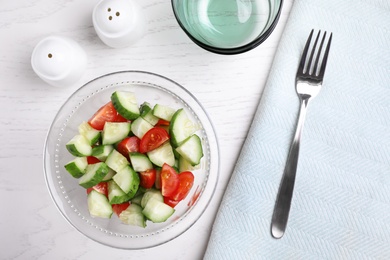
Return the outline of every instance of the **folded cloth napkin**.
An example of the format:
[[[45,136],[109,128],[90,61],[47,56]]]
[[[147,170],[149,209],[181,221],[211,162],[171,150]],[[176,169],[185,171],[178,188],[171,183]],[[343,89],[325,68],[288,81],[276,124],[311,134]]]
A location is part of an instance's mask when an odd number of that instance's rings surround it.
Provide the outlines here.
[[[295,0],[290,15],[279,45],[269,77],[251,127],[219,209],[204,258],[209,259],[383,259],[390,259],[390,0]],[[271,219],[277,194],[297,119],[299,102],[295,89],[295,76],[302,51],[311,29],[321,29],[334,33],[322,90],[309,106],[301,142],[300,155],[291,209],[286,234],[280,239],[273,239],[270,232]]]

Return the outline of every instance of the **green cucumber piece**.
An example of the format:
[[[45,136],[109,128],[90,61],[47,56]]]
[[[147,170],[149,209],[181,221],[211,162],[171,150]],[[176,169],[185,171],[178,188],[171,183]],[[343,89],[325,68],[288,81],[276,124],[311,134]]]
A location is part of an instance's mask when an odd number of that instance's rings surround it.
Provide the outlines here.
[[[111,96],[111,100],[115,108],[118,112],[120,115],[129,120],[133,120],[140,116],[140,113],[138,104],[135,96],[134,93],[130,92],[122,91],[115,91]]]
[[[94,190],[92,190],[88,195],[87,200],[88,208],[91,216],[96,217],[106,218],[110,218],[113,213],[112,207],[107,198],[105,195],[98,192]]]
[[[120,204],[129,200],[129,196],[118,186],[114,180],[110,180],[107,184],[108,194],[108,199],[110,204]]]
[[[176,110],[170,107],[164,105],[158,104],[156,104],[153,109],[153,115],[159,118],[167,121],[171,121],[172,117],[176,111]]]
[[[163,144],[157,148],[147,153],[147,155],[151,162],[156,165],[160,167],[165,163],[166,163],[172,167],[175,163],[175,158],[171,144],[168,141]]]
[[[192,165],[194,166],[199,164],[201,159],[203,156],[203,151],[202,147],[201,140],[198,136],[194,134],[183,142],[180,146],[176,148],[176,151],[185,159]]]
[[[108,166],[103,162],[98,163],[89,165],[86,167],[86,171],[84,175],[80,177],[79,181],[79,185],[80,185],[85,188],[89,188],[94,186],[101,182],[105,176],[106,176],[109,171],[109,170]]]
[[[78,134],[79,135],[74,136],[66,145],[67,150],[73,155],[79,157],[90,156],[92,152],[92,148],[88,140],[82,135]]]
[[[112,179],[114,180],[116,184],[120,187],[123,192],[127,194],[129,199],[133,198],[137,191],[139,187],[140,181],[140,179],[138,175],[130,166],[126,166],[115,174]]]
[[[136,205],[141,205],[142,197],[143,199],[143,194],[140,194],[135,196],[131,199],[131,203],[138,204]]]
[[[130,132],[130,123],[128,122],[106,122],[102,133],[102,144],[104,145],[113,144],[118,142],[127,137]]]
[[[82,122],[79,126],[78,129],[79,133],[85,137],[89,142],[90,145],[97,143],[101,135],[101,133],[100,131],[93,128],[86,122]]]
[[[172,216],[175,211],[175,209],[160,201],[154,198],[150,198],[152,199],[149,199],[144,208],[142,212],[146,217],[154,223],[159,223],[164,222],[171,216]]]
[[[200,168],[200,164],[194,165],[193,165],[187,160],[182,156],[179,156],[178,163],[178,172],[191,171],[192,171],[196,170]]]
[[[129,163],[126,157],[125,157],[120,153],[116,150],[114,148],[108,156],[105,162],[108,166],[110,168],[116,172],[117,172],[126,166],[130,164]]]
[[[180,109],[175,112],[175,113],[172,118],[169,128],[169,133],[171,137],[171,141],[173,146],[176,147],[178,146],[185,140],[193,134],[199,129],[198,125],[194,124],[188,117],[184,109]]]
[[[155,189],[151,189],[147,191],[144,194],[140,203],[141,207],[144,208],[149,200],[152,198],[153,198],[159,201],[163,202],[164,201],[163,194],[162,196],[161,191]]]
[[[119,214],[119,219],[125,224],[136,226],[138,226],[144,228],[146,227],[146,219],[142,212],[142,208],[139,205],[135,204],[130,204],[128,208],[126,210],[122,211],[120,215]]]
[[[152,127],[153,129],[153,125],[152,125],[147,121],[141,117],[139,117],[133,121],[131,125],[131,130],[134,135],[141,139],[147,131],[149,131]]]
[[[153,168],[153,166],[147,155],[136,152],[133,152],[129,154],[130,161],[133,168],[136,172],[141,172],[146,171]]]
[[[88,165],[87,158],[85,157],[78,157],[69,162],[64,166],[67,171],[75,178],[79,178],[84,175],[85,172]]]
[[[112,178],[116,173],[115,171],[110,168],[109,169],[109,170],[105,177],[104,177],[102,181],[107,181],[112,179]]]
[[[108,156],[114,148],[113,145],[99,145],[92,148],[92,153],[91,155],[97,158],[102,161],[104,161],[106,160]]]
[[[153,110],[151,106],[148,102],[144,102],[141,106],[140,111],[141,109],[141,117],[152,125],[156,125],[159,120],[159,118],[153,115]]]

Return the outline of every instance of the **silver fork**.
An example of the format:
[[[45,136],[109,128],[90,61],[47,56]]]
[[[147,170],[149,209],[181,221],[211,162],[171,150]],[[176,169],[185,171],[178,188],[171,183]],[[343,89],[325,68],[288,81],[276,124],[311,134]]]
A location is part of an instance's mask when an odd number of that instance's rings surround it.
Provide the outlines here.
[[[294,137],[290,149],[283,175],[279,189],[271,223],[271,233],[274,238],[280,238],[284,235],[286,228],[291,205],[298,161],[301,135],[306,115],[308,105],[310,100],[318,94],[321,88],[323,80],[329,52],[332,38],[332,32],[330,35],[325,51],[323,55],[321,65],[320,62],[321,53],[326,36],[326,31],[323,36],[319,48],[316,52],[317,45],[321,32],[319,31],[312,48],[310,56],[306,62],[306,60],[314,30],[312,30],[306,43],[301,59],[296,75],[296,89],[300,102],[300,109]],[[313,64],[313,59],[316,53],[316,57]]]

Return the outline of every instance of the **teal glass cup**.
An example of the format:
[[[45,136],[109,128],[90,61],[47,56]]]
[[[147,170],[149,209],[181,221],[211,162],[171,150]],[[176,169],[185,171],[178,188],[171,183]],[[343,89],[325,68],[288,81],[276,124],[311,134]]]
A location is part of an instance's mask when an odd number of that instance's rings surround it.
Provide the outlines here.
[[[266,40],[275,28],[279,19],[281,12],[283,0],[172,0],[172,7],[176,18],[180,26],[192,41],[201,47],[209,51],[220,54],[239,54],[250,50],[256,47]]]

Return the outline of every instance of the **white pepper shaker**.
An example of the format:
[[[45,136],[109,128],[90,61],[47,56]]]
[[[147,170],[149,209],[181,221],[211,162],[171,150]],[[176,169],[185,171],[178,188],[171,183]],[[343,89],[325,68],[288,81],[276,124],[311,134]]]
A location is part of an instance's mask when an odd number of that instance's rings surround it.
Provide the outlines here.
[[[32,53],[31,60],[31,64],[34,71],[42,80],[55,87],[67,87],[79,80],[85,71],[87,64],[87,55],[77,42],[69,38],[60,36],[50,36],[41,40],[35,47]]]
[[[120,48],[127,47],[134,43],[143,37],[146,26],[142,10],[138,4],[133,0],[101,0],[95,7],[93,11],[93,24],[96,32],[100,39],[107,45],[113,48]]]

